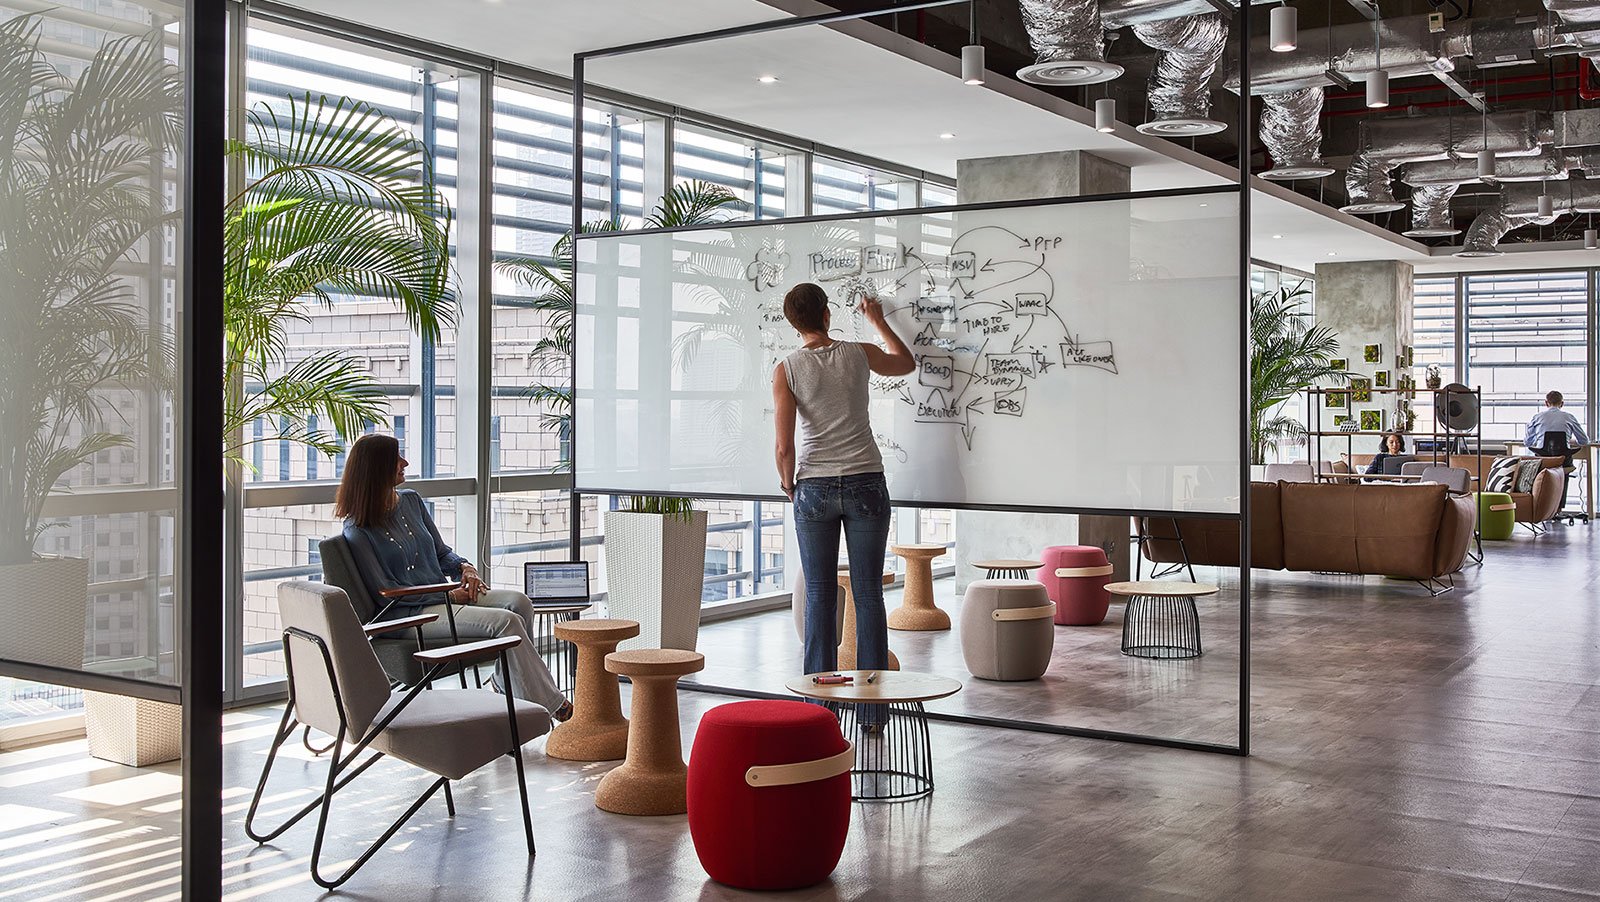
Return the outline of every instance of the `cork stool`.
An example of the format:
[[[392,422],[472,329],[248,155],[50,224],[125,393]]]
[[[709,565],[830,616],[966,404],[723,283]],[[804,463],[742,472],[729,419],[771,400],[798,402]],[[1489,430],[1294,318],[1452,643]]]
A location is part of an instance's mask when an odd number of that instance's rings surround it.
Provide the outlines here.
[[[628,676],[632,682],[631,726],[624,763],[604,776],[596,789],[595,804],[600,809],[620,814],[646,816],[680,814],[687,812],[686,793],[687,768],[682,758],[676,686],[678,677],[704,669],[703,654],[675,649],[638,649],[607,654],[604,664],[608,672]]]
[[[931,565],[933,559],[948,552],[945,546],[932,544],[892,545],[890,551],[906,560],[905,584],[901,606],[888,614],[888,626],[892,629],[910,631],[950,630],[952,624],[949,614],[934,605]]]
[[[640,627],[637,622],[617,619],[594,619],[563,622],[554,626],[554,634],[578,647],[578,670],[574,695],[572,718],[556,727],[547,740],[546,753],[549,757],[577,761],[600,761],[622,759],[627,751],[629,724],[621,713],[619,681],[605,669],[605,659],[621,641],[639,635]]]
[[[838,651],[838,670],[857,670],[857,633],[855,604],[851,587],[848,566],[839,566],[837,573],[837,583],[839,590],[838,600],[843,610],[843,621],[840,630],[840,645]],[[900,662],[891,649],[888,654],[888,670],[900,670]],[[893,574],[885,573],[882,577],[883,585],[888,586],[893,580]]]

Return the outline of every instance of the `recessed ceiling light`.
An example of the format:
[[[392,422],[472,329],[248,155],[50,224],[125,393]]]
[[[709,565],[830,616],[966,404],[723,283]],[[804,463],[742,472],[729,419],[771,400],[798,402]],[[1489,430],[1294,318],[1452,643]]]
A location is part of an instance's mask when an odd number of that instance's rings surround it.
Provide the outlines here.
[[[758,77],[758,82],[765,84],[770,84],[775,83],[779,80],[777,76],[773,75],[762,75]]]
[[[1208,207],[1208,203],[1201,203],[1200,202],[1199,207],[1204,208]]]
[[[1327,255],[1331,257],[1336,256],[1335,252],[1330,251]]]
[[[954,133],[948,132],[940,133],[938,137],[943,140],[948,140],[952,139],[956,137]]]
[[[1271,237],[1274,239],[1281,239],[1283,236],[1280,234],[1273,234]]]

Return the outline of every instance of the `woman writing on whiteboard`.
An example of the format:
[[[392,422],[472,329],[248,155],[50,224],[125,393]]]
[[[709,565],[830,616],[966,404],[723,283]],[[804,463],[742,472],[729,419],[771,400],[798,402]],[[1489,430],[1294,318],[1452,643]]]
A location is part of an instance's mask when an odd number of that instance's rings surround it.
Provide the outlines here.
[[[776,366],[773,381],[776,421],[776,460],[781,487],[792,502],[802,569],[806,576],[804,667],[806,673],[832,672],[837,666],[836,571],[842,525],[857,616],[858,668],[878,671],[888,667],[887,628],[882,592],[882,577],[891,513],[883,465],[869,418],[869,375],[898,376],[913,372],[914,356],[886,320],[880,301],[870,294],[860,301],[859,311],[881,336],[887,349],[868,343],[838,341],[830,337],[831,314],[827,295],[817,284],[801,283],[784,297],[784,314],[804,343]]]

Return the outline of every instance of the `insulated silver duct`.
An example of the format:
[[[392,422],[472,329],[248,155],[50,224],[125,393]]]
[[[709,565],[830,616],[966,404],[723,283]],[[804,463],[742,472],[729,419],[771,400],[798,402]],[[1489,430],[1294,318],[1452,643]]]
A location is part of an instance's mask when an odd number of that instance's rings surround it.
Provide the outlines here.
[[[1221,11],[1218,5],[1210,0],[1102,0],[1099,7],[1102,20],[1107,30],[1113,30],[1126,26],[1175,18],[1195,16]],[[1252,0],[1251,6],[1269,5],[1280,0]],[[1220,0],[1235,11],[1239,6],[1238,0]]]
[[[1411,228],[1402,233],[1409,237],[1421,238],[1454,236],[1461,231],[1455,225],[1450,209],[1450,203],[1459,188],[1455,183],[1429,185],[1414,189],[1411,197],[1413,221]]]
[[[1297,88],[1362,82],[1378,66],[1373,24],[1364,22],[1317,29],[1301,28],[1297,50],[1284,53],[1271,52],[1266,34],[1251,40],[1251,91],[1257,95],[1281,92]],[[1425,15],[1381,20],[1382,67],[1394,79],[1455,71],[1444,36],[1431,32]],[[1237,94],[1239,83],[1236,53],[1229,63],[1229,73],[1225,86]]]
[[[1390,212],[1404,207],[1394,199],[1389,183],[1390,174],[1399,164],[1470,157],[1485,148],[1494,152],[1497,158],[1539,155],[1542,145],[1551,143],[1553,135],[1549,114],[1536,111],[1509,111],[1489,115],[1486,119],[1475,116],[1434,116],[1363,120],[1358,127],[1358,153],[1353,157],[1345,178],[1350,203],[1341,208],[1344,212],[1364,214]]]
[[[1017,77],[1031,83],[1056,86],[1094,84],[1112,80],[1124,74],[1124,66],[1105,61],[1105,31],[1102,25],[1098,0],[1019,0],[1026,31],[1036,56],[1036,63],[1018,71]]]
[[[1322,131],[1319,124],[1324,100],[1324,89],[1320,87],[1305,87],[1284,92],[1261,95],[1264,107],[1260,121],[1260,136],[1272,160],[1273,168],[1261,174],[1262,179],[1287,180],[1323,178],[1336,171],[1325,164],[1321,156]]]
[[[1503,187],[1498,205],[1480,213],[1469,228],[1463,247],[1456,255],[1470,257],[1499,255],[1498,242],[1510,231],[1529,224],[1548,224],[1563,214],[1600,212],[1600,180],[1571,179],[1559,184],[1520,183]],[[1546,192],[1553,200],[1553,216],[1541,218],[1538,212],[1538,197]]]
[[[1211,81],[1227,44],[1229,27],[1218,13],[1136,24],[1131,30],[1146,45],[1161,52],[1150,74],[1147,86],[1149,103],[1155,118],[1136,127],[1140,133],[1166,137],[1186,137],[1216,133],[1225,130],[1226,124],[1209,118]]]
[[[1555,147],[1545,147],[1538,156],[1524,157],[1511,157],[1497,160],[1494,178],[1496,182],[1563,180],[1568,177],[1568,170],[1581,166],[1581,158],[1570,155]],[[1399,179],[1412,187],[1439,185],[1456,185],[1478,181],[1475,158],[1458,158],[1406,164],[1400,171]]]

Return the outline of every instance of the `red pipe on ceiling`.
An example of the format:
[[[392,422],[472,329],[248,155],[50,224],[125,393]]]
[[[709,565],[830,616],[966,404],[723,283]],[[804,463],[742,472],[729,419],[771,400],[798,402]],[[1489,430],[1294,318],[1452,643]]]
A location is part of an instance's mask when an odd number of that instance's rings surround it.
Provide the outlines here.
[[[1469,90],[1478,91],[1489,90],[1498,85],[1550,81],[1553,77],[1545,74],[1510,76],[1490,81],[1480,81],[1469,85]],[[1436,82],[1431,84],[1408,86],[1392,87],[1390,91],[1391,95],[1398,94],[1440,91],[1448,90]],[[1329,92],[1325,95],[1328,100],[1341,99],[1365,99],[1364,90],[1338,93]],[[1555,73],[1552,80],[1561,80],[1578,78],[1577,72]]]
[[[1538,91],[1513,94],[1503,94],[1489,98],[1493,103],[1521,101],[1537,99],[1547,99],[1556,95],[1550,91]],[[1456,98],[1448,100],[1401,105],[1397,105],[1391,109],[1451,107],[1456,106],[1467,106],[1466,101]],[[1373,109],[1363,108],[1325,112],[1324,117],[1363,115],[1373,115]]]

